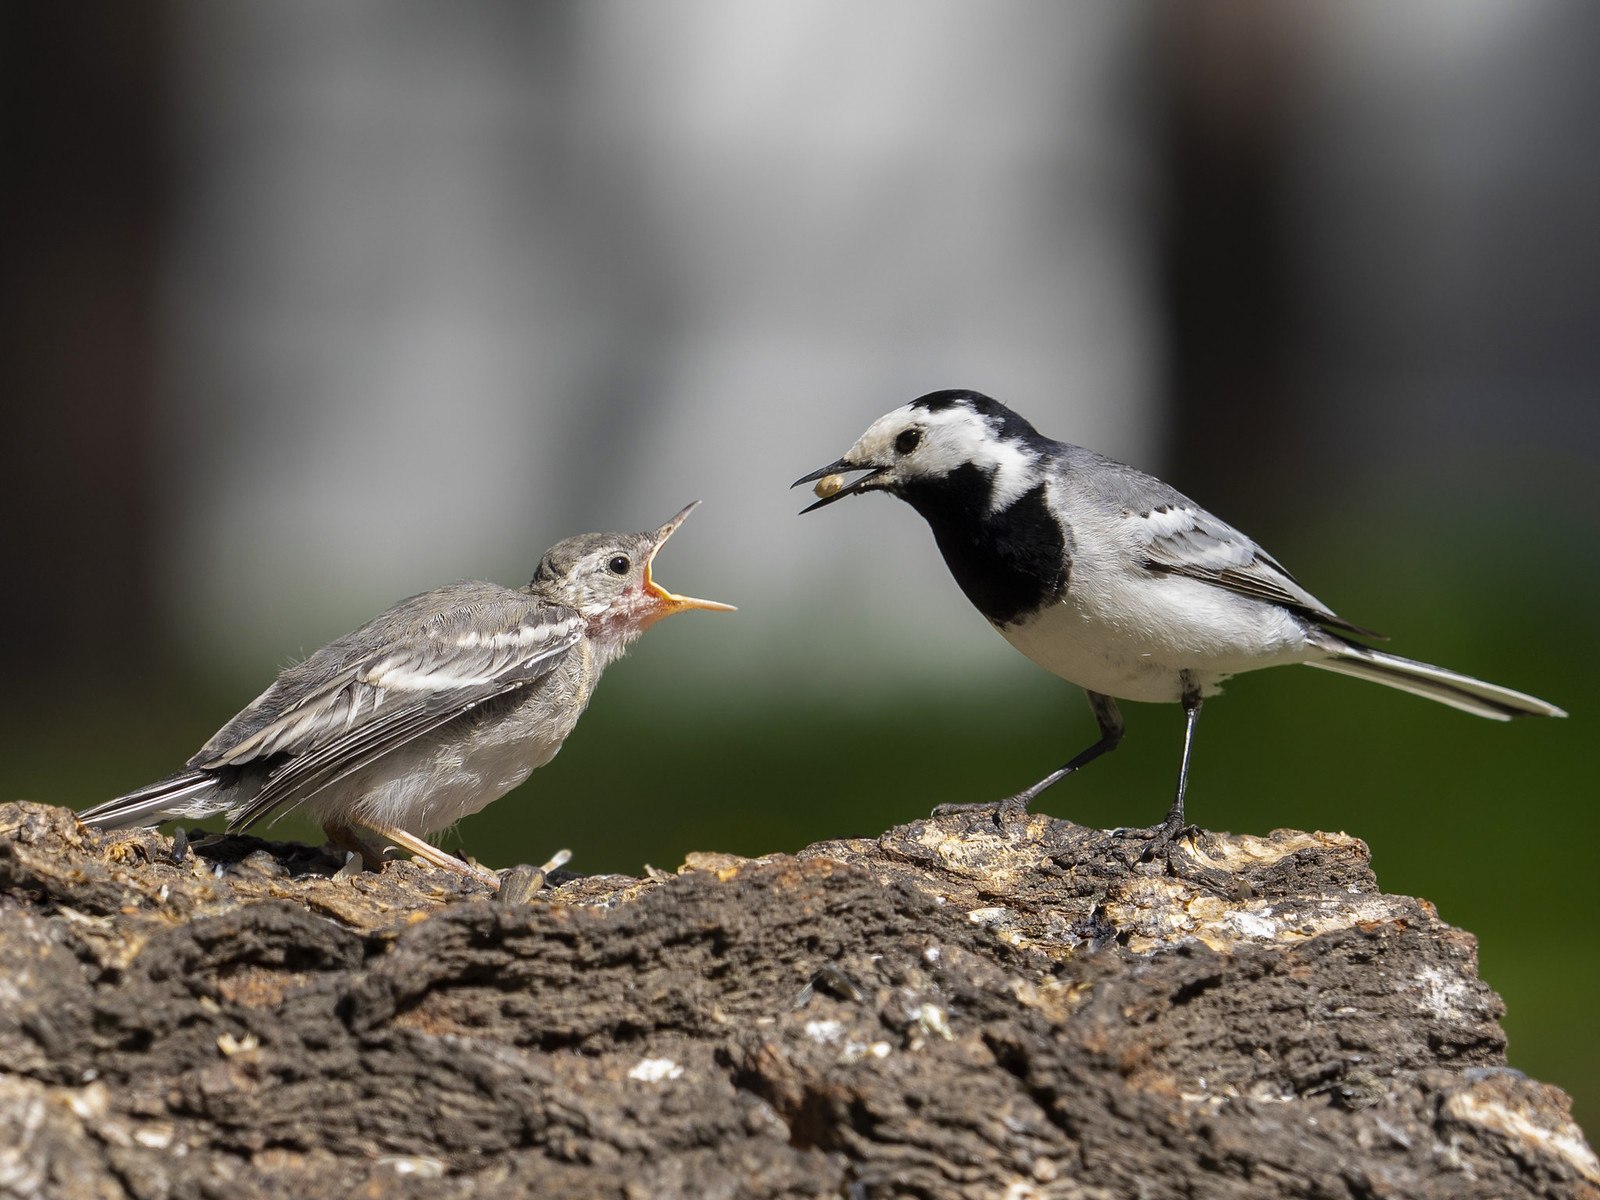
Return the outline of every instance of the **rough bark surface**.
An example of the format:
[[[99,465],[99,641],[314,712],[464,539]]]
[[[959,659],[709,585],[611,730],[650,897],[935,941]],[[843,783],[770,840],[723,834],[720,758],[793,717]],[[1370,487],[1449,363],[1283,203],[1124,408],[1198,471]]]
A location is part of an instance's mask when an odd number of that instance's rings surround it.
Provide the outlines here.
[[[969,816],[915,822],[873,839],[818,844],[793,857],[693,856],[678,873],[647,878],[565,876],[522,905],[491,898],[481,884],[404,862],[346,879],[320,850],[215,836],[182,847],[154,831],[100,835],[58,808],[0,804],[0,1196],[293,1197],[546,1195],[613,1197],[1600,1197],[1600,1169],[1559,1092],[1505,1068],[1500,1000],[1477,978],[1473,938],[1442,923],[1427,902],[1380,893],[1359,840],[1281,830],[1264,839],[1215,835],[1165,868],[1124,862],[1130,842],[1038,815],[1008,832]]]

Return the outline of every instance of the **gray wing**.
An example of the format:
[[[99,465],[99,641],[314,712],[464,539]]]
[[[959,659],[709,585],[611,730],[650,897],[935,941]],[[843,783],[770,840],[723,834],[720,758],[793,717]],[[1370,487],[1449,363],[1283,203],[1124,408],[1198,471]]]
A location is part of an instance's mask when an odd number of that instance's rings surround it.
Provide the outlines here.
[[[571,609],[536,603],[528,595],[487,584],[459,584],[409,599],[286,671],[261,697],[220,731],[188,764],[206,772],[258,764],[269,772],[262,789],[231,819],[229,829],[242,829],[278,807],[296,805],[341,779],[490,700],[536,682],[555,668],[583,637],[583,619]]]
[[[1372,637],[1382,636],[1340,618],[1301,585],[1284,567],[1246,536],[1192,503],[1176,501],[1160,505],[1138,516],[1149,524],[1150,539],[1146,548],[1144,565],[1152,571],[1186,576],[1251,598],[1280,605],[1317,624]]]

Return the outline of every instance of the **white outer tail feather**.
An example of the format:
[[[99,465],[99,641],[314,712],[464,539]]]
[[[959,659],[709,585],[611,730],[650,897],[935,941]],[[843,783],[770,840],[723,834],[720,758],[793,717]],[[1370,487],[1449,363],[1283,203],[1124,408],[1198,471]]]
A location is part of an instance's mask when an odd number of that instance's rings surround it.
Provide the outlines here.
[[[179,774],[95,806],[78,814],[80,821],[109,830],[151,826],[179,817],[202,818],[221,811],[215,778],[203,773],[190,771]]]
[[[1307,665],[1375,682],[1441,703],[1475,715],[1502,721],[1521,716],[1566,717],[1565,711],[1538,698],[1439,667],[1351,643],[1341,643],[1328,660],[1308,661]]]

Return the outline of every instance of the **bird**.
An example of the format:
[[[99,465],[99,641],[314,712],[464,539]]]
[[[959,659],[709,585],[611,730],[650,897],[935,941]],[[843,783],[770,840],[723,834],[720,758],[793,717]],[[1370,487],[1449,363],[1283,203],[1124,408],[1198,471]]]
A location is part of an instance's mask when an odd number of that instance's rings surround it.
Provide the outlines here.
[[[1295,662],[1373,681],[1491,719],[1566,715],[1561,709],[1533,696],[1373,648],[1360,640],[1382,637],[1337,615],[1255,542],[1161,480],[1088,449],[1046,438],[1026,419],[986,394],[962,388],[930,392],[879,417],[843,456],[791,484],[815,483],[818,500],[800,511],[806,514],[849,497],[882,491],[903,500],[925,519],[955,581],[974,607],[1014,648],[1048,671],[1084,689],[1099,729],[1099,739],[1034,784],[995,803],[940,805],[935,814],[986,808],[1003,826],[1019,820],[1039,794],[1121,744],[1125,725],[1116,701],[1180,703],[1186,716],[1175,794],[1163,823],[1143,830],[1149,859],[1186,831],[1185,800],[1196,728],[1203,703],[1233,674]]]
[[[179,772],[80,813],[83,823],[116,830],[226,814],[230,833],[300,808],[312,815],[335,845],[379,866],[382,855],[371,834],[437,866],[496,882],[498,877],[438,849],[424,839],[497,800],[554,757],[586,708],[601,673],[658,619],[689,610],[733,611],[732,605],[673,594],[651,575],[655,556],[696,506],[695,501],[652,532],[583,534],[560,541],[544,553],[529,583],[516,589],[485,581],[460,581],[407,598],[280,673],[270,687],[222,727]]]

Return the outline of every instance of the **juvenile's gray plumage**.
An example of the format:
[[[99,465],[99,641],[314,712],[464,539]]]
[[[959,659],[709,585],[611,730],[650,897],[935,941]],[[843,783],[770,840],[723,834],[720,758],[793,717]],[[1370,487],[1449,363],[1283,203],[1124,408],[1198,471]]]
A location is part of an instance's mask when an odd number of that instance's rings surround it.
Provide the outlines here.
[[[564,540],[546,552],[529,584],[517,590],[479,581],[462,581],[409,598],[282,672],[274,684],[212,737],[182,772],[84,812],[82,820],[112,829],[227,813],[233,831],[296,808],[307,809],[338,843],[373,853],[353,830],[368,829],[435,862],[459,870],[461,863],[420,841],[503,796],[555,755],[583,712],[602,671],[657,619],[688,609],[730,610],[731,606],[674,595],[654,583],[650,563],[692,509],[692,503],[655,532],[586,534]]]

